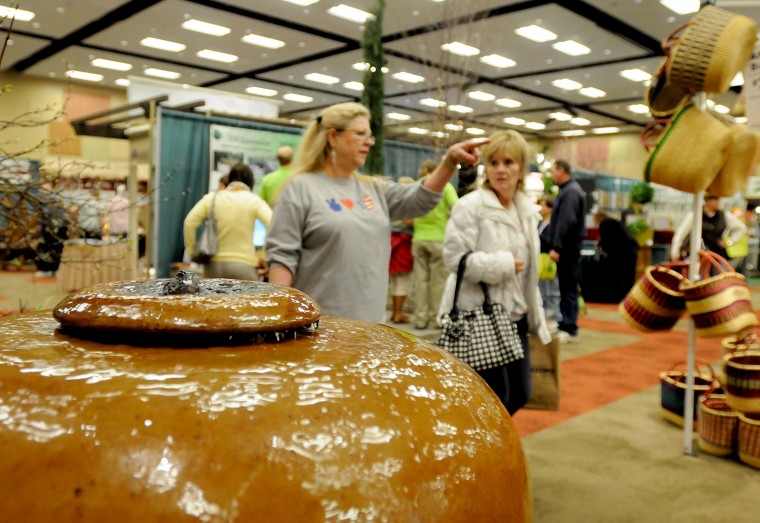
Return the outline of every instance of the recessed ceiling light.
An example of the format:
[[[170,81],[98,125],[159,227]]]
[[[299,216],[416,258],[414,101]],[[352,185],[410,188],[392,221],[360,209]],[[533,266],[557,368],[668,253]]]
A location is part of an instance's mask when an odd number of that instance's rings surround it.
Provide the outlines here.
[[[283,0],[285,1],[296,5],[303,6],[308,6],[313,4],[319,1],[320,0]]]
[[[425,135],[430,134],[430,131],[422,128],[414,127],[408,128],[408,132],[414,134]]]
[[[508,124],[517,126],[525,124],[525,120],[517,117],[504,117],[503,122]]]
[[[579,117],[575,117],[570,120],[571,123],[575,125],[582,126],[590,125],[590,120],[583,118]]]
[[[315,82],[330,85],[340,82],[340,79],[336,77],[319,73],[309,73],[304,76],[305,79]]]
[[[516,62],[506,57],[496,54],[491,54],[482,57],[481,56],[479,60],[483,63],[499,68],[506,68],[515,66]]]
[[[445,129],[453,131],[459,131],[463,130],[463,126],[458,124],[448,123],[444,124]]]
[[[585,135],[587,131],[578,129],[576,130],[570,130],[560,131],[559,135],[564,136],[578,136]]]
[[[545,42],[553,40],[557,38],[556,34],[550,31],[535,25],[531,25],[522,27],[515,30],[515,33],[523,37],[536,42]]]
[[[140,44],[144,46],[166,51],[173,52],[179,52],[183,51],[187,47],[183,44],[179,43],[160,39],[151,37],[148,37],[141,40]]]
[[[131,82],[128,79],[124,78],[120,78],[114,81],[115,84],[120,86],[125,87],[129,86]]]
[[[444,107],[447,105],[446,102],[429,98],[424,98],[419,101],[420,104],[423,105],[431,107]]]
[[[526,128],[534,130],[541,130],[545,129],[545,124],[540,123],[536,122],[528,122],[524,124]]]
[[[277,95],[279,91],[272,89],[254,86],[250,86],[245,89],[245,91],[250,94],[260,96],[271,97]]]
[[[482,91],[472,91],[467,93],[468,97],[476,100],[485,101],[491,101],[495,99],[495,95]]]
[[[75,70],[70,70],[66,72],[66,76],[76,79],[81,80],[93,82],[98,82],[103,79],[103,75],[99,74],[86,72]]]
[[[628,110],[633,113],[638,114],[645,114],[649,113],[649,109],[647,105],[641,104],[633,104],[627,106],[627,110]]]
[[[730,111],[730,109],[724,105],[716,104],[713,108],[714,111],[721,114],[728,114]]]
[[[554,119],[558,121],[568,121],[572,119],[573,117],[569,114],[562,112],[554,112],[549,114],[549,116]]]
[[[736,123],[745,124],[748,122],[748,118],[745,116],[741,116],[743,117],[735,117],[734,120]]]
[[[579,92],[581,95],[592,98],[600,98],[606,96],[607,93],[604,91],[594,87],[585,87],[579,90]]]
[[[326,11],[331,15],[361,24],[375,17],[370,13],[344,4],[340,4],[330,8]]]
[[[402,71],[392,74],[392,77],[405,82],[412,83],[419,83],[424,81],[425,77]]]
[[[290,101],[301,103],[308,103],[313,101],[312,97],[307,96],[294,93],[286,93],[283,97],[283,99]]]
[[[29,11],[10,7],[0,6],[0,19],[13,19],[17,21],[26,22],[32,20],[36,16],[34,12]]]
[[[571,56],[578,56],[588,54],[591,52],[591,49],[586,46],[572,40],[567,40],[552,44],[552,47],[557,50]]]
[[[363,72],[368,70],[369,68],[369,64],[365,62],[360,62],[352,65],[351,67],[356,70],[361,71]],[[388,73],[389,69],[387,67],[383,66],[380,70],[384,73]]]
[[[473,135],[481,135],[486,134],[486,131],[483,129],[471,127],[466,129],[466,132]]]
[[[620,72],[620,76],[632,81],[637,82],[642,82],[647,81],[651,79],[651,76],[652,75],[641,69],[636,68],[632,69],[627,69]]]
[[[272,49],[277,49],[285,46],[285,42],[275,39],[259,35],[253,34],[248,34],[242,37],[242,41],[249,44],[267,48]]]
[[[346,82],[342,85],[348,89],[358,91],[363,91],[364,87],[363,83],[356,81],[349,81],[351,82]]]
[[[431,135],[432,136],[442,138],[447,138],[451,135],[448,133],[447,133],[440,131],[434,131],[430,133]]]
[[[411,116],[406,114],[394,112],[392,112],[385,115],[389,118],[396,120],[402,121],[406,121],[411,119]]]
[[[508,98],[500,98],[495,101],[495,105],[496,104],[503,107],[512,108],[521,107],[522,103],[516,100]]]
[[[616,133],[620,131],[620,127],[601,127],[599,128],[591,129],[591,132],[595,134],[607,134]]]
[[[223,36],[230,33],[231,29],[226,27],[194,19],[189,19],[182,23],[181,27],[185,29],[210,35],[217,36]]]
[[[97,58],[91,61],[91,65],[112,70],[123,71],[127,71],[131,70],[133,66],[127,63],[104,59]]]
[[[464,114],[473,112],[473,108],[467,106],[456,104],[448,106],[448,110],[459,113]]]
[[[195,54],[200,58],[221,62],[227,63],[231,63],[236,61],[240,58],[235,55],[212,50],[207,49],[203,49]]]
[[[740,70],[735,76],[730,83],[731,88],[732,87],[736,87],[741,86],[744,84],[744,79],[743,74]]]
[[[662,5],[675,12],[682,15],[687,14],[694,13],[698,11],[700,7],[700,0],[659,0]]]
[[[576,90],[581,88],[582,84],[572,80],[565,78],[561,79],[555,80],[550,83],[556,87],[566,90]]]
[[[160,69],[154,68],[148,68],[143,71],[146,75],[168,79],[177,79],[181,77],[181,74],[177,72]]]
[[[452,53],[457,55],[464,56],[473,56],[479,54],[480,50],[472,46],[471,46],[457,41],[441,44],[441,49]]]

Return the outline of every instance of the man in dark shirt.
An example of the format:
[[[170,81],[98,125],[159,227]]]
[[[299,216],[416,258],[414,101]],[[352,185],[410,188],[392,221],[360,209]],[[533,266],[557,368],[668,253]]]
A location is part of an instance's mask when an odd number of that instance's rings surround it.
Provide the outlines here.
[[[550,224],[551,251],[550,256],[556,262],[560,289],[560,311],[563,319],[559,324],[558,337],[561,343],[577,343],[579,339],[577,321],[579,313],[578,298],[578,283],[577,278],[581,244],[586,235],[585,216],[585,204],[586,196],[579,184],[572,176],[570,165],[565,160],[557,160],[552,167],[552,180],[560,188],[553,207]]]

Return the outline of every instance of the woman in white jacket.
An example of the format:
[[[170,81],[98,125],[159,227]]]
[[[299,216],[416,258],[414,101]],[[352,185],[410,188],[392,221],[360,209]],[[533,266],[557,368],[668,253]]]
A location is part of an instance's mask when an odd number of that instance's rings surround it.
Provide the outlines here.
[[[535,333],[545,344],[552,339],[547,326],[538,287],[538,262],[540,244],[537,227],[541,219],[538,208],[524,192],[522,188],[528,165],[528,145],[517,131],[496,131],[482,150],[486,178],[480,188],[462,197],[454,207],[446,229],[444,244],[444,263],[450,272],[438,316],[451,311],[457,269],[461,256],[470,251],[457,305],[460,310],[472,310],[482,304],[484,298],[478,282],[488,283],[491,299],[503,305],[518,328],[525,357],[505,365],[478,372],[500,398],[511,415],[529,401],[531,385],[530,358],[527,332]]]

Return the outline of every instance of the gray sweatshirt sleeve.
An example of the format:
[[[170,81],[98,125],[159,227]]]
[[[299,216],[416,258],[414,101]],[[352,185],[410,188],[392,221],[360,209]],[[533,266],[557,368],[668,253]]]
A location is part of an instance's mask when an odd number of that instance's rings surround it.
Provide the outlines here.
[[[389,216],[391,221],[413,218],[423,216],[433,209],[441,200],[443,193],[437,193],[429,189],[420,183],[412,184],[399,184],[395,182],[380,182],[379,189],[384,192],[388,207]]]
[[[307,202],[298,198],[297,183],[288,183],[283,189],[277,201],[266,238],[266,254],[269,266],[286,266],[293,275],[297,274],[300,263],[303,240],[304,221],[307,213]]]

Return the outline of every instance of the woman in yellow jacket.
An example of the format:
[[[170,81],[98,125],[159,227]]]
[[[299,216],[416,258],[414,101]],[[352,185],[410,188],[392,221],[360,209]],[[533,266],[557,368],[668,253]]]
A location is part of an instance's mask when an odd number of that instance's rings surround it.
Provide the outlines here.
[[[253,242],[254,225],[257,218],[268,229],[273,212],[264,200],[252,192],[254,181],[253,173],[247,165],[239,163],[231,168],[228,175],[229,183],[225,189],[206,195],[193,207],[184,220],[184,244],[188,253],[193,253],[195,245],[197,229],[209,215],[213,203],[213,212],[215,216],[218,247],[217,252],[209,263],[204,266],[204,277],[258,280],[265,270],[265,261],[258,258]]]

